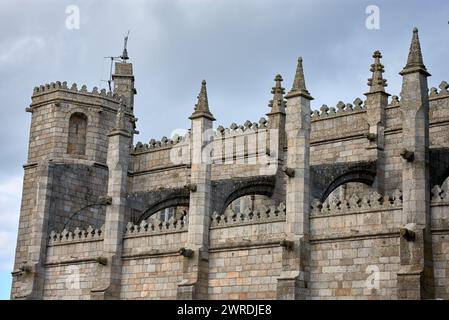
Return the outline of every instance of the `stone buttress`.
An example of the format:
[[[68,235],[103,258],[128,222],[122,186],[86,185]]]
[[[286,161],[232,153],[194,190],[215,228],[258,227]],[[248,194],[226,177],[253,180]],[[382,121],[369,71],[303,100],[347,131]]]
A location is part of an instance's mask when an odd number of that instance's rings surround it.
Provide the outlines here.
[[[195,107],[194,111],[190,117],[192,125],[191,142],[191,175],[190,186],[189,225],[187,246],[183,253],[184,258],[183,275],[183,279],[178,286],[177,297],[181,299],[203,299],[207,298],[208,267],[209,233],[211,214],[210,210],[211,206],[211,156],[210,151],[206,146],[210,139],[213,135],[212,126],[214,119],[209,109],[206,87],[206,81],[203,80],[198,98],[198,102]]]
[[[399,74],[403,76],[401,96],[401,107],[403,124],[402,135],[402,148],[401,155],[403,158],[402,167],[403,207],[403,221],[404,225],[401,230],[400,249],[401,268],[398,274],[398,298],[405,299],[426,299],[433,298],[433,269],[430,224],[429,144],[429,104],[427,78],[429,74],[423,62],[418,33],[415,27],[406,66]]]
[[[287,101],[286,112],[286,130],[288,154],[286,167],[284,171],[287,176],[286,197],[286,215],[285,230],[286,238],[284,242],[282,254],[282,270],[278,282],[277,293],[279,299],[295,299],[307,297],[309,252],[309,227],[310,193],[309,189],[310,181],[310,141],[311,119],[310,102],[312,98],[306,88],[303,71],[302,58],[299,58],[295,77],[292,88],[286,96]]]
[[[128,175],[129,159],[130,161],[131,134],[127,129],[125,116],[124,114],[126,105],[122,104],[116,116],[116,124],[112,130],[108,135],[109,139],[108,150],[107,163],[109,171],[108,188],[108,196],[111,202],[107,207],[104,227],[103,232],[103,254],[98,257],[97,276],[97,281],[92,289],[91,298],[100,300],[113,299],[120,299],[122,267],[122,249],[123,235],[125,231],[125,218],[127,198]]]

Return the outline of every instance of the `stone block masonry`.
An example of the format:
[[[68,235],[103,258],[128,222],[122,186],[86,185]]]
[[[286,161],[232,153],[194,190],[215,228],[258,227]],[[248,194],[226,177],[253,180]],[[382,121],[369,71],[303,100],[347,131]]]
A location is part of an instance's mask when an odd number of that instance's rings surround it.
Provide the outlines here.
[[[115,64],[113,92],[57,82],[35,88],[27,112],[31,113],[28,156],[24,169],[23,190],[11,298],[16,299],[443,299],[449,299],[449,85],[444,81],[428,89],[429,73],[425,66],[418,32],[415,28],[406,64],[401,72],[403,89],[396,95],[388,94],[381,52],[374,51],[365,98],[315,108],[305,82],[303,59],[299,59],[290,91],[286,95],[281,74],[275,76],[268,113],[244,124],[215,125],[204,80],[190,119],[191,127],[185,135],[134,143],[138,108],[134,108],[135,82],[132,64],[125,60]]]

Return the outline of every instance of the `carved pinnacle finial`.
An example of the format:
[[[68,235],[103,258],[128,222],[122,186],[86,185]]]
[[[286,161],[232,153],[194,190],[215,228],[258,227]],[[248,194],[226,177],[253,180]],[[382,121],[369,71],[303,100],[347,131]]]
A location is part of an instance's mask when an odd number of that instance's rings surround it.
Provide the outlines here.
[[[285,97],[287,98],[296,96],[301,95],[307,98],[312,99],[313,99],[310,95],[310,94],[306,88],[304,75],[303,68],[303,61],[301,57],[299,57],[296,71],[294,81],[292,87],[290,91]]]
[[[203,79],[200,92],[198,96],[198,102],[195,107],[195,110],[198,111],[209,111],[208,98],[207,96],[206,81],[204,80]]]
[[[382,91],[380,92],[385,92],[384,88],[387,86],[387,80],[383,78],[384,67],[381,63],[380,60],[382,57],[380,51],[376,50],[373,54],[374,62],[371,66],[372,77],[368,79],[368,86],[370,86],[370,93],[377,92]]]
[[[283,77],[279,74],[278,73],[275,77],[275,85],[272,89],[271,93],[273,94],[273,98],[269,103],[269,107],[271,107],[272,108],[271,113],[285,113],[285,105],[284,96],[285,90],[282,86]]]
[[[205,117],[211,119],[213,122],[215,119],[209,109],[208,98],[207,96],[206,81],[204,80],[203,79],[200,92],[198,96],[198,101],[196,105],[195,106],[194,111],[190,118],[191,119],[192,119],[200,117]]]
[[[407,63],[403,70],[400,73],[401,75],[409,73],[418,71],[423,73],[428,76],[430,76],[423,62],[422,52],[421,49],[420,42],[418,34],[418,29],[415,27],[413,30],[413,34],[411,43],[408,56]]]

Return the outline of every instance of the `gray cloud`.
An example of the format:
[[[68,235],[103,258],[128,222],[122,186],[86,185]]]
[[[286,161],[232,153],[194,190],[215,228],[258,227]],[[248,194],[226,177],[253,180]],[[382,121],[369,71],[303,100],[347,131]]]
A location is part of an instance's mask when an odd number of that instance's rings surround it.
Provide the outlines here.
[[[312,105],[317,108],[323,103],[334,105],[340,100],[350,102],[365,92],[372,52],[377,48],[383,52],[390,92],[398,94],[400,89],[400,78],[397,74],[405,63],[412,27],[417,25],[420,29],[425,60],[434,77],[430,81],[434,85],[443,79],[448,70],[446,59],[449,6],[445,1],[435,1],[431,5],[416,1],[408,1],[406,6],[400,1],[231,1],[48,1],[1,1],[0,48],[1,96],[3,104],[0,113],[2,121],[3,156],[0,164],[4,174],[21,172],[20,164],[25,161],[28,129],[30,116],[22,111],[30,102],[31,89],[36,85],[58,80],[85,83],[90,87],[107,85],[99,80],[108,78],[108,62],[102,57],[121,54],[122,36],[130,29],[129,53],[134,64],[138,91],[136,99],[136,112],[140,120],[138,124],[141,135],[136,139],[145,141],[170,134],[172,129],[189,126],[188,117],[192,110],[201,79],[207,79],[212,111],[220,124],[256,120],[268,111],[267,105],[274,75],[280,72],[284,77],[287,89],[292,79],[297,55],[304,57],[307,84],[315,100]],[[78,5],[81,13],[81,28],[76,32],[65,28],[65,7],[70,4]],[[365,7],[371,4],[379,5],[381,15],[380,30],[372,31],[365,28]]]

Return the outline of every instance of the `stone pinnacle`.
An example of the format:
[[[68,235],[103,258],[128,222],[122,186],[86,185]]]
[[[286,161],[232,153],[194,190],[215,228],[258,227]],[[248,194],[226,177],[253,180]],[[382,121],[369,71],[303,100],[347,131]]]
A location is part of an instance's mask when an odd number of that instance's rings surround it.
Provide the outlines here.
[[[370,92],[378,92],[380,91],[385,92],[384,88],[387,86],[386,82],[387,82],[383,77],[384,67],[381,63],[380,60],[382,57],[380,51],[376,50],[373,54],[374,62],[371,66],[372,77],[368,79],[368,86],[370,86]]]
[[[197,118],[200,117],[204,117],[208,118],[212,120],[215,120],[209,109],[208,98],[207,96],[206,81],[204,80],[203,79],[200,92],[198,96],[198,101],[196,105],[195,106],[194,111],[190,118],[191,119]]]
[[[310,94],[306,88],[304,75],[303,68],[302,58],[300,57],[299,57],[296,71],[295,76],[292,87],[290,91],[285,97],[288,98],[301,95],[307,98],[312,99],[313,99],[310,95]]]
[[[422,53],[418,33],[418,29],[415,27],[413,30],[413,34],[411,43],[408,56],[407,63],[403,70],[400,73],[401,75],[412,72],[418,71],[423,73],[429,76],[430,74],[428,73],[423,61]]]

